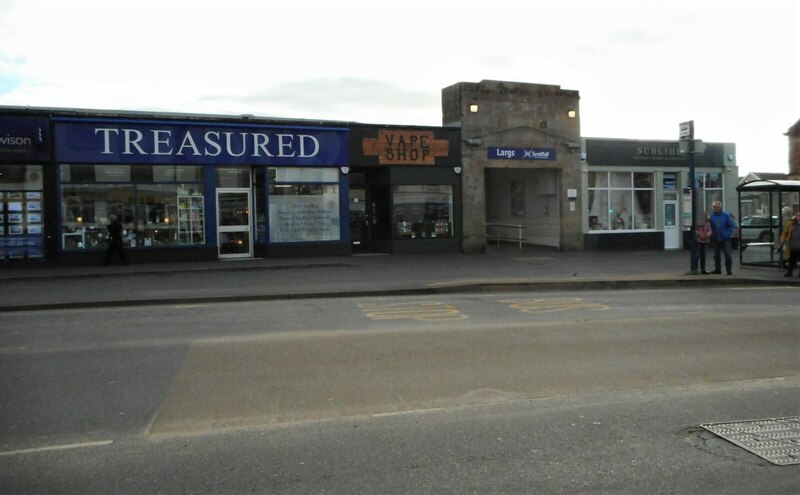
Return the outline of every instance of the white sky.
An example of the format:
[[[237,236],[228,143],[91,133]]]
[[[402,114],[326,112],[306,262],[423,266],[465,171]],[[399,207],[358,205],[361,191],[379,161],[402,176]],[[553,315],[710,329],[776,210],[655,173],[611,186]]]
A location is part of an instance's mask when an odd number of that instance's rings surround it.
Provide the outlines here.
[[[551,84],[581,92],[581,135],[595,137],[677,140],[679,122],[694,120],[697,139],[736,143],[740,172],[788,172],[788,138],[783,135],[800,117],[800,0],[601,0],[397,0],[215,0],[0,0],[0,105],[158,111],[266,116],[392,124],[441,125],[441,89],[459,82],[478,82],[485,79]]]

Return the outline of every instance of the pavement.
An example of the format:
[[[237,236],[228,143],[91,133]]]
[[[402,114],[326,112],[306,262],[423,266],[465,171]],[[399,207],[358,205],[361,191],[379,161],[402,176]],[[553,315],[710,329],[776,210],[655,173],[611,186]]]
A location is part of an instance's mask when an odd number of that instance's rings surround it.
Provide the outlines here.
[[[740,266],[735,252],[733,275],[689,275],[689,251],[597,251],[565,252],[539,247],[503,245],[491,245],[484,254],[355,255],[340,257],[293,258],[139,264],[103,266],[49,266],[41,263],[22,266],[0,266],[0,312],[73,308],[205,303],[333,297],[358,297],[501,291],[547,291],[715,286],[783,286],[800,288],[800,276],[786,278],[778,267]],[[713,269],[713,262],[709,256],[709,270]]]

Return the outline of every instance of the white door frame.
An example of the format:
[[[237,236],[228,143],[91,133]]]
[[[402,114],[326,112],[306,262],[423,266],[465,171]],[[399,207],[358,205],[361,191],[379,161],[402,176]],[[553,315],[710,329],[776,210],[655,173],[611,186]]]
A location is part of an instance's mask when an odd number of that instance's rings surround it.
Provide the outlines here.
[[[664,232],[664,249],[666,250],[681,249],[681,231],[682,233],[679,211],[679,202],[676,200],[664,200],[662,210],[663,210]],[[667,214],[668,206],[670,206],[673,211],[672,218]],[[671,226],[667,223],[671,221]]]
[[[218,259],[253,258],[253,222],[252,191],[248,188],[218,188],[216,191],[217,232],[217,237]],[[248,221],[247,225],[224,226],[220,224],[220,195],[227,193],[247,194]],[[248,248],[246,253],[221,254],[220,234],[227,232],[247,232]]]

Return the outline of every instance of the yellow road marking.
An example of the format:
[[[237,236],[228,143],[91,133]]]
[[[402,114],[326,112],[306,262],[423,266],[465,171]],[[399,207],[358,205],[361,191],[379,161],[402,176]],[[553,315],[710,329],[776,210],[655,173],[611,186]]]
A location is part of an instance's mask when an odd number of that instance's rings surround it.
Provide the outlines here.
[[[438,302],[405,302],[403,303],[377,303],[359,304],[358,306],[368,318],[381,321],[406,319],[422,321],[464,320],[470,318],[463,314],[455,307],[449,304]]]
[[[581,298],[573,297],[575,298],[556,298],[536,299],[514,300],[501,300],[500,303],[506,304],[511,308],[527,313],[543,313],[574,310],[609,310],[608,306],[598,303],[589,302],[585,301]]]

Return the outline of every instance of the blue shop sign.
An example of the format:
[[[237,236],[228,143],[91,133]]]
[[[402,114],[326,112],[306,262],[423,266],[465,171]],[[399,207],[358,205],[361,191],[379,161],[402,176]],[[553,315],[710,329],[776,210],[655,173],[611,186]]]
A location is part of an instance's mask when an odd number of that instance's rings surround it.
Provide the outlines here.
[[[0,162],[33,162],[48,161],[50,156],[48,135],[49,131],[48,120],[43,118],[17,117],[0,117]]]
[[[556,149],[532,148],[520,148],[498,147],[488,147],[488,159],[524,160],[533,160],[537,161],[546,160],[556,160]]]
[[[206,123],[182,122],[151,122],[107,120],[55,119],[56,160],[63,163],[179,164],[212,165],[339,166],[348,164],[348,129],[340,128],[277,126],[234,124],[217,125]]]

